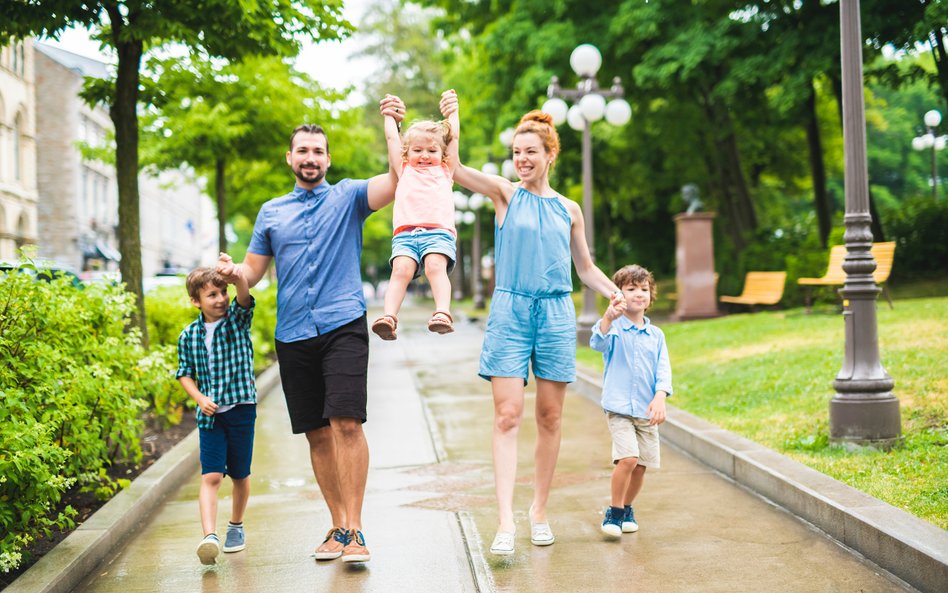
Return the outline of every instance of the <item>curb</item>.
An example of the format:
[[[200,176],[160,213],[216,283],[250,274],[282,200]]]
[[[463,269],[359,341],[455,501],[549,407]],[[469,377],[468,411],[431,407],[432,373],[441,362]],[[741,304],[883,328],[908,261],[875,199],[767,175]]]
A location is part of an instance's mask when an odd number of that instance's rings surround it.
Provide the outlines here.
[[[148,520],[164,498],[178,488],[199,466],[198,433],[196,429],[135,479],[130,486],[115,496],[35,564],[4,589],[4,593],[67,593],[75,588],[136,529]],[[280,381],[278,364],[273,364],[257,377],[258,401],[267,395]]]
[[[948,591],[948,532],[911,514],[879,500],[763,446],[739,436],[668,404],[668,417],[661,435],[674,446],[737,483],[817,527],[830,537],[921,591],[934,593]],[[577,369],[577,380],[571,389],[598,404],[602,387],[600,378],[583,369]]]

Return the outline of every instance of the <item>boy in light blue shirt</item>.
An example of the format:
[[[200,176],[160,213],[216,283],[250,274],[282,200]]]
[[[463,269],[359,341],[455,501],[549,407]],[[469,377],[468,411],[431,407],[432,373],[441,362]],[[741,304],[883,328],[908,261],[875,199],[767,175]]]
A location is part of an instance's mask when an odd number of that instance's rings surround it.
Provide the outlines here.
[[[656,298],[655,282],[651,273],[639,265],[628,265],[617,271],[611,279],[622,290],[625,300],[609,306],[604,315],[593,327],[590,347],[603,353],[604,367],[603,391],[601,404],[607,416],[609,429],[612,436],[612,455],[614,466],[611,483],[611,506],[606,508],[601,529],[608,536],[618,538],[621,534],[638,531],[632,504],[643,485],[646,468],[660,468],[660,452],[658,426],[666,420],[666,398],[672,394],[670,359],[663,331],[651,324],[645,313]]]

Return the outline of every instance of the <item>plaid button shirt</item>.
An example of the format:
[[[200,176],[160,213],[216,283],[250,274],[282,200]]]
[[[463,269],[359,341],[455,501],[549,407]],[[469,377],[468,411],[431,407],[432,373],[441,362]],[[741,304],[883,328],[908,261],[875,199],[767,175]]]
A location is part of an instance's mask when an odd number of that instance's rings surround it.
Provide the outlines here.
[[[206,331],[203,313],[199,313],[198,318],[182,331],[178,340],[179,367],[176,373],[176,379],[186,375],[195,381],[200,392],[219,405],[255,402],[256,394],[252,344],[250,336],[250,330],[255,302],[251,296],[250,308],[241,307],[235,298],[214,333],[210,357],[205,343]],[[208,429],[213,427],[214,417],[205,415],[198,407],[196,414],[198,427]]]

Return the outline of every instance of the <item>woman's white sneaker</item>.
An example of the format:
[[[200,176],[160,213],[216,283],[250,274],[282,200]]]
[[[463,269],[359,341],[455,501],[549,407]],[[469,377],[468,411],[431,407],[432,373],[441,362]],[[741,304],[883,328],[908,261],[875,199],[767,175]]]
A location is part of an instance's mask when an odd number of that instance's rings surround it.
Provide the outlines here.
[[[515,534],[513,533],[498,531],[495,536],[490,548],[490,552],[496,555],[512,555],[514,552],[514,544]]]

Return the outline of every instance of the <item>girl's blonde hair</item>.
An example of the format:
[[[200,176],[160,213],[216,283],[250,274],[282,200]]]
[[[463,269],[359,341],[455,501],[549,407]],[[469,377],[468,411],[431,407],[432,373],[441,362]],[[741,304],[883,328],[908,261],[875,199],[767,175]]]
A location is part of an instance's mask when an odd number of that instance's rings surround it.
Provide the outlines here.
[[[529,112],[522,117],[515,130],[515,136],[524,133],[535,133],[540,139],[542,144],[547,152],[555,157],[557,156],[560,150],[560,140],[551,115],[539,110],[534,110]],[[552,169],[555,159],[550,167]]]
[[[446,120],[438,121],[423,120],[415,122],[402,134],[402,147],[401,154],[403,161],[408,161],[408,153],[413,141],[423,137],[434,138],[439,144],[442,150],[442,161],[446,159],[447,147],[452,139],[451,127]]]

